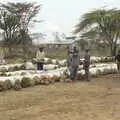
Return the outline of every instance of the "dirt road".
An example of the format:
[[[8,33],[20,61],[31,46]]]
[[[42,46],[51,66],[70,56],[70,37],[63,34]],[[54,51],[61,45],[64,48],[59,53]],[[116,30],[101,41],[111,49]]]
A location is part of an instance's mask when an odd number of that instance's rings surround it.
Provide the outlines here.
[[[114,75],[107,75],[109,76],[104,76],[100,78],[94,78],[91,82],[87,82],[65,83],[57,83],[53,85],[45,86],[39,86],[23,89],[20,91],[13,91],[1,92],[0,95],[0,120],[120,120],[120,80]]]

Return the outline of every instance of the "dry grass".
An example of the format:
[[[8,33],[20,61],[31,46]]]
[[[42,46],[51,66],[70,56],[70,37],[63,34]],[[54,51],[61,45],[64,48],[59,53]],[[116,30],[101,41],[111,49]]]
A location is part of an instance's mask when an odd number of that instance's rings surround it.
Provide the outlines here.
[[[0,120],[120,120],[120,80],[117,79],[115,75],[108,75],[110,76],[105,76],[100,78],[96,78],[94,79],[89,83],[85,82],[67,83],[57,83],[53,85],[47,86],[38,86],[30,88],[23,89],[20,91],[11,91],[1,92],[0,95]]]

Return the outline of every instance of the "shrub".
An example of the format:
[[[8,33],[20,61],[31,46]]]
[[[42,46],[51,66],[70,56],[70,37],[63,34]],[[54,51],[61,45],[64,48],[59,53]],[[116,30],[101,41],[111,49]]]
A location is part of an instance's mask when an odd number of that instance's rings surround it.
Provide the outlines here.
[[[6,89],[11,89],[12,88],[12,84],[10,80],[7,80],[3,83],[5,83]]]
[[[33,86],[32,81],[30,78],[26,77],[24,77],[21,82],[21,86],[24,88],[31,86]]]
[[[16,80],[14,84],[13,89],[18,91],[19,90],[22,88],[21,85],[21,84],[20,80]]]

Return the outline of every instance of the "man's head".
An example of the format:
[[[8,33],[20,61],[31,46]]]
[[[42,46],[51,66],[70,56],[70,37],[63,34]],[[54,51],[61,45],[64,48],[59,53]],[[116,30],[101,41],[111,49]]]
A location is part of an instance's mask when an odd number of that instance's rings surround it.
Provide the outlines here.
[[[73,54],[72,50],[71,52],[70,50],[70,54]]]
[[[40,47],[39,50],[41,53],[43,51],[43,47]]]
[[[77,47],[75,45],[73,48],[73,52],[76,53],[78,53]]]
[[[91,50],[88,49],[86,49],[85,52],[87,53]]]

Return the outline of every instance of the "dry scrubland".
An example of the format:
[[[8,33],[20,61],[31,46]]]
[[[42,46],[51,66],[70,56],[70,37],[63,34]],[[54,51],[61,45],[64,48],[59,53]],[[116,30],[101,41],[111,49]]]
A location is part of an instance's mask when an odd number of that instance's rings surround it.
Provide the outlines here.
[[[66,83],[57,83],[53,85],[45,86],[39,86],[23,89],[20,91],[11,91],[1,92],[0,95],[0,120],[120,120],[120,78],[114,74],[115,75],[109,75],[98,78],[94,78],[90,83],[86,82]]]

